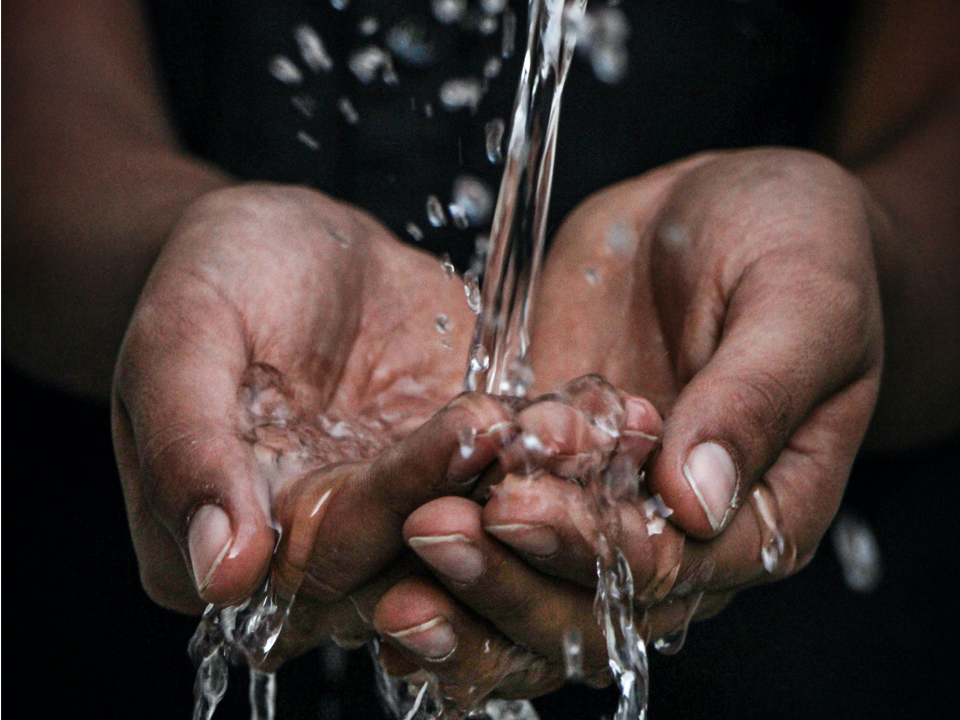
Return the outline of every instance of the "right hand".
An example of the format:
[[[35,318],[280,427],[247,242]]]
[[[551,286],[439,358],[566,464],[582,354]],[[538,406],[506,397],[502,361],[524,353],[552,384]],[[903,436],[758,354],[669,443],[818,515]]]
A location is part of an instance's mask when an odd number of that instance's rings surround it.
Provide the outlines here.
[[[273,578],[283,593],[298,593],[292,622],[311,617],[299,639],[285,632],[284,656],[325,640],[334,624],[351,633],[365,604],[372,613],[376,592],[364,602],[350,596],[390,566],[403,550],[402,525],[408,513],[437,496],[468,493],[473,478],[493,459],[502,443],[494,426],[508,427],[510,412],[488,396],[459,396],[473,321],[459,280],[446,275],[437,259],[400,243],[367,214],[310,190],[279,186],[251,185],[210,193],[192,206],[178,224],[154,267],[129,326],[118,361],[112,401],[114,441],[143,586],[157,603],[184,612],[199,612],[205,603],[234,604],[254,593],[273,566]],[[477,433],[475,452],[465,459],[459,449],[464,429]],[[448,332],[438,332],[436,317],[448,316]]]

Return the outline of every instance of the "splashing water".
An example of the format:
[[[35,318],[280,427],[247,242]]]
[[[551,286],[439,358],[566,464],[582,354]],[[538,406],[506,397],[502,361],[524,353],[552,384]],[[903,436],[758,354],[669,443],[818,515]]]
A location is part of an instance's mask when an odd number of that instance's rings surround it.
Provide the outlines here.
[[[251,673],[250,694],[251,711],[253,720],[272,720],[274,712],[275,682],[273,674],[263,672],[259,669],[276,640],[293,603],[293,599],[284,597],[274,589],[269,580],[258,592],[242,604],[223,608],[208,606],[189,644],[188,653],[198,668],[194,690],[195,698],[193,720],[209,720],[226,691],[228,683],[228,662],[247,664]]]

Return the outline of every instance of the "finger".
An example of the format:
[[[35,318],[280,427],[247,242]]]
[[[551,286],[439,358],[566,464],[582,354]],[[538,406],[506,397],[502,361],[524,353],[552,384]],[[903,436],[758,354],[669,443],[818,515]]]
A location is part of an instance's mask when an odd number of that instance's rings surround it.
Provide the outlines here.
[[[264,578],[276,539],[269,515],[269,489],[251,449],[239,432],[237,393],[247,356],[240,317],[205,286],[194,284],[160,308],[148,305],[140,308],[127,334],[119,363],[114,414],[122,481],[130,514],[132,532],[146,585],[158,601],[184,610],[183,593],[174,591],[159,578],[175,563],[171,555],[174,543],[179,549],[194,582],[192,597],[219,604],[232,603],[250,595]],[[211,321],[200,324],[182,322],[187,317],[201,317]],[[158,540],[168,534],[173,543]]]
[[[712,356],[700,363],[688,356],[694,374],[678,398],[666,422],[662,449],[649,476],[650,487],[676,511],[671,520],[694,537],[706,538],[717,534],[730,520],[755,483],[772,464],[811,411],[837,391],[875,368],[871,356],[874,337],[863,294],[853,282],[840,280],[815,267],[811,262],[772,254],[755,262],[742,278],[728,301],[722,328],[709,324],[724,313],[707,303],[689,319],[684,336],[721,338]],[[854,425],[839,432],[861,439],[872,402]]]
[[[492,490],[491,500],[482,508],[483,529],[506,544],[528,564],[539,571],[553,577],[567,579],[590,589],[596,586],[601,522],[609,522],[600,516],[592,492],[571,482],[550,476],[541,476],[533,481],[511,476]],[[632,570],[637,602],[647,603],[662,599],[672,587],[683,560],[684,535],[665,520],[663,512],[670,512],[642,489],[637,497],[615,503],[607,512],[617,512],[620,549]]]
[[[508,409],[491,396],[465,393],[452,401],[418,429],[386,450],[371,463],[356,463],[321,469],[290,485],[274,502],[274,513],[285,530],[278,549],[275,578],[291,592],[303,587],[313,599],[329,602],[340,601],[386,568],[403,549],[402,526],[407,516],[422,504],[445,494],[468,494],[477,475],[497,457],[505,442],[515,434]]]
[[[498,696],[531,697],[553,690],[563,682],[563,675],[559,668],[533,653],[516,645],[453,598],[434,582],[426,578],[410,578],[393,587],[376,607],[374,625],[384,639],[380,658],[388,672],[395,675],[409,674],[412,667],[426,669],[438,678],[443,696],[451,698],[457,706],[464,709],[471,707],[495,690]]]
[[[441,498],[422,507],[410,516],[403,530],[408,543],[454,596],[488,621],[507,637],[542,656],[560,662],[562,657],[562,639],[568,628],[577,628],[584,638],[584,662],[589,674],[607,665],[606,645],[593,617],[593,591],[540,574],[482,530],[480,506],[461,498]]]

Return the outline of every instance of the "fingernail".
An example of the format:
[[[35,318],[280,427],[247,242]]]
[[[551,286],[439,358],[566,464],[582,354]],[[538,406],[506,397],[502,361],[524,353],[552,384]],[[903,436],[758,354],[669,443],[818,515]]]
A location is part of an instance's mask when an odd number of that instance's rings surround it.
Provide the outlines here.
[[[463,583],[471,583],[478,579],[484,570],[484,562],[482,553],[466,536],[459,534],[445,536],[415,537],[408,539],[409,546],[428,564],[442,574],[451,579]]]
[[[223,509],[215,505],[204,505],[195,513],[188,530],[188,547],[195,580],[198,590],[201,594],[208,588],[216,571],[232,545],[233,539],[229,517]]]
[[[696,446],[691,450],[683,467],[683,473],[708,519],[714,531],[719,531],[723,525],[729,511],[737,489],[737,470],[727,450],[716,442],[705,442]]]
[[[457,638],[450,623],[444,617],[437,617],[419,625],[393,633],[386,633],[413,653],[432,660],[444,660],[452,654],[457,645]]]
[[[539,557],[549,557],[556,553],[559,548],[559,537],[555,530],[549,526],[524,524],[509,524],[488,527],[484,529],[506,544],[522,552]]]

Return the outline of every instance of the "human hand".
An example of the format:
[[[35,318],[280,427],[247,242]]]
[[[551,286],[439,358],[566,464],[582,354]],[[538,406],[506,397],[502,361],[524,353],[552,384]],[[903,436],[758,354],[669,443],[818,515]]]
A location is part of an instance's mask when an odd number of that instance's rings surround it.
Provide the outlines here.
[[[310,626],[280,642],[286,654],[323,639],[341,616],[340,630],[349,634],[357,614],[347,597],[391,564],[402,549],[401,527],[406,514],[437,495],[468,492],[471,480],[495,455],[509,412],[493,399],[476,395],[452,399],[460,389],[473,321],[459,281],[446,275],[438,260],[401,244],[366,214],[309,190],[271,186],[247,186],[210,194],[192,207],[178,225],[155,266],[131,322],[119,360],[113,398],[114,438],[131,528],[145,588],[158,603],[182,611],[199,611],[207,601],[223,606],[247,598],[265,579],[282,528],[273,578],[283,593],[299,592],[291,623],[310,615]],[[466,428],[477,433],[474,454],[463,459],[458,438]]]
[[[647,469],[646,488],[673,510],[667,532],[648,534],[644,515],[627,506],[621,514],[625,554],[632,567],[639,601],[652,605],[647,617],[654,636],[668,634],[684,623],[696,599],[701,615],[716,612],[738,588],[793,573],[809,560],[835,512],[877,395],[882,357],[882,323],[870,241],[886,227],[860,184],[826,159],[794,151],[762,150],[695,157],[601,192],[582,205],[563,225],[548,256],[533,334],[533,363],[539,389],[548,391],[578,373],[598,372],[626,391],[648,397],[666,418],[661,451]],[[545,576],[582,584],[595,583],[596,540],[571,521],[569,483],[508,481],[495,491],[478,521]],[[553,625],[533,620],[525,632],[557,648],[561,639]],[[448,585],[455,594],[471,605],[469,593]],[[543,597],[529,596],[524,607],[536,607]],[[737,511],[749,502],[753,512]]]

